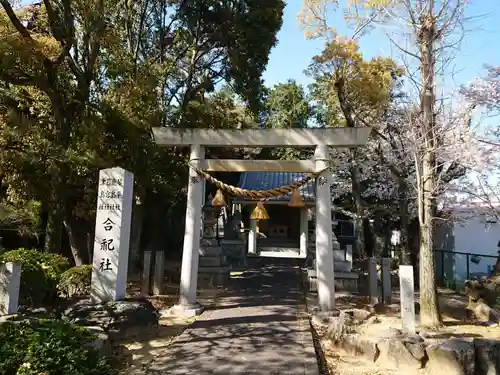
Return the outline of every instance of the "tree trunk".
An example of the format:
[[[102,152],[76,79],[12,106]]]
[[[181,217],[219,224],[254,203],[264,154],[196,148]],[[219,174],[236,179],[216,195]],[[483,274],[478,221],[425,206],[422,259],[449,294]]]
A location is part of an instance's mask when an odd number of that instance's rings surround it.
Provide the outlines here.
[[[67,219],[66,218],[63,222],[69,239],[69,243],[75,266],[79,266],[85,263],[82,257],[83,249],[82,250],[78,248],[78,243],[75,232],[74,231]]]
[[[354,221],[355,233],[355,244],[357,255],[359,259],[365,259],[367,255],[364,231],[363,219],[364,215],[363,201],[361,195],[361,190],[359,184],[359,168],[357,164],[357,149],[352,149],[350,153],[351,159],[351,166],[350,170],[352,187],[352,194],[355,205],[356,217]],[[338,100],[348,128],[356,128],[356,123],[355,116],[352,109],[347,100],[345,90],[345,81],[343,77],[338,77],[335,83],[335,87]]]
[[[139,266],[141,263],[140,255],[141,235],[142,237],[143,221],[144,217],[143,212],[144,212],[143,205],[141,204],[134,203],[133,207],[132,216],[131,231],[130,242],[129,265],[129,274],[133,274],[139,270]]]
[[[89,225],[87,222],[82,219],[75,218],[71,216],[71,214],[67,213],[63,222],[68,237],[70,249],[76,266],[89,263],[91,258],[87,255],[89,255],[87,235],[88,231],[87,229]]]
[[[65,216],[67,203],[68,183],[70,176],[70,170],[65,160],[58,160],[53,165],[49,170],[53,187],[50,198],[48,209],[49,209],[45,240],[45,251],[53,253],[62,253],[62,242],[64,227],[63,223]],[[70,124],[65,116],[70,116],[68,108],[64,107],[64,102],[58,89],[56,77],[53,77],[53,90],[47,91],[52,107],[57,131],[56,135],[55,144],[65,151],[69,146],[71,138],[70,131]],[[51,75],[56,73],[51,70]],[[63,154],[59,157],[63,159]],[[73,119],[77,118],[76,114]]]
[[[62,253],[62,238],[63,232],[64,206],[61,194],[65,182],[60,181],[55,183],[55,186],[51,194],[50,201],[48,205],[47,220],[44,248],[46,252],[53,253]]]
[[[390,253],[391,244],[392,230],[390,224],[389,226],[390,221],[388,218],[385,222],[385,225],[383,229],[384,232],[383,245],[382,257],[389,258],[391,254]]]
[[[365,238],[365,234],[363,222],[364,212],[363,201],[361,195],[361,190],[359,184],[359,168],[356,163],[356,152],[354,149],[351,154],[352,158],[351,175],[352,191],[353,201],[354,199],[356,217],[354,221],[355,229],[356,250],[359,259],[363,259],[367,257]]]
[[[365,239],[365,230],[362,217],[358,217],[354,219],[355,235],[355,240],[356,252],[359,259],[365,259],[367,256],[366,246]],[[356,203],[356,214],[359,215],[360,209]]]
[[[419,186],[420,197],[419,208],[420,238],[420,289],[421,323],[424,327],[437,328],[441,325],[438,304],[434,259],[434,198],[437,191],[436,168],[436,155],[437,137],[435,133],[435,116],[434,112],[435,96],[435,51],[436,21],[433,13],[434,1],[429,0],[426,14],[422,15],[420,19],[421,27],[418,36],[420,51],[420,65],[422,86],[420,99],[422,119],[420,135],[422,139],[421,160],[421,172]]]
[[[144,216],[143,214],[141,239],[140,246],[145,249],[150,250],[163,250],[167,249],[167,243],[168,239],[166,230],[169,229],[167,223],[167,214],[164,203],[163,205],[159,196],[151,193],[147,193],[143,205],[142,210],[148,214]]]
[[[362,229],[364,244],[365,255],[368,257],[376,257],[376,240],[372,226],[368,218],[364,218],[360,220],[362,224]]]
[[[404,178],[400,178],[398,182],[399,198],[399,211],[401,227],[400,234],[401,258],[401,265],[411,265],[411,245],[409,237],[409,226],[408,203],[409,205],[408,196],[408,188],[406,182]]]
[[[433,226],[434,226],[432,190],[434,186],[432,154],[426,152],[424,156],[422,172],[423,188],[423,220],[420,224],[420,294],[421,316],[421,324],[426,327],[435,328],[439,327],[441,323],[439,312],[436,285],[435,265],[434,254],[434,233]]]
[[[94,241],[95,229],[92,225],[86,234],[86,241],[87,247],[86,245],[87,251],[87,257],[89,261],[90,264],[92,264],[93,260]]]

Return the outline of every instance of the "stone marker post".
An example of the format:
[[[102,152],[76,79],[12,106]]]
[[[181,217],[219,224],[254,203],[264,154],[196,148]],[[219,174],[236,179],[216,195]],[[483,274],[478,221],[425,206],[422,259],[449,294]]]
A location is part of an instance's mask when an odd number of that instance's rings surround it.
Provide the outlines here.
[[[378,303],[379,291],[378,286],[378,282],[377,263],[376,258],[372,257],[368,257],[368,282],[369,290],[370,304],[374,304]]]
[[[91,296],[94,301],[99,302],[118,300],[125,298],[126,290],[130,235],[131,217],[133,194],[133,174],[119,167],[100,170],[97,207],[91,287]]]
[[[345,260],[349,262],[349,272],[352,272],[353,264],[353,246],[351,245],[346,245],[346,249]]]
[[[392,296],[391,271],[390,258],[385,257],[381,259],[381,264],[382,286],[382,298],[385,304],[391,304]]]
[[[415,312],[414,289],[414,279],[413,266],[405,265],[401,265],[399,268],[400,290],[401,311],[402,327],[403,331],[407,333],[415,333]]]
[[[305,258],[307,257],[308,247],[308,212],[308,207],[304,207],[300,209],[300,244],[299,249],[300,257]]]
[[[156,251],[155,256],[154,272],[153,291],[153,295],[163,295],[164,291],[164,279],[165,263],[164,259],[165,259],[163,251]]]
[[[256,255],[257,253],[257,220],[250,219],[249,223],[248,242],[248,254],[251,255]]]
[[[16,263],[7,263],[0,266],[0,316],[7,315],[16,314],[18,309],[18,304],[20,287],[21,271],[21,265]]]
[[[147,296],[150,294],[151,288],[150,289],[151,283],[151,279],[152,257],[152,253],[154,253],[150,250],[146,250],[148,251],[144,251],[143,263],[142,278],[142,282],[141,291],[142,295]]]

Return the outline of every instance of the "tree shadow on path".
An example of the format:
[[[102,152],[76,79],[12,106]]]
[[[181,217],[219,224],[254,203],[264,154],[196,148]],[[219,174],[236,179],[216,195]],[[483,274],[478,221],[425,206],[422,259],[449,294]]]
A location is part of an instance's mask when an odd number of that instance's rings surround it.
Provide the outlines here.
[[[315,367],[317,372],[316,358],[310,335],[310,326],[299,321],[299,309],[304,300],[300,285],[300,269],[289,265],[272,265],[262,266],[261,264],[242,273],[238,278],[232,279],[230,285],[222,294],[219,306],[215,309],[206,311],[193,325],[177,338],[170,348],[168,357],[155,359],[146,374],[154,374],[218,374],[222,375],[231,374],[309,374],[310,369]]]

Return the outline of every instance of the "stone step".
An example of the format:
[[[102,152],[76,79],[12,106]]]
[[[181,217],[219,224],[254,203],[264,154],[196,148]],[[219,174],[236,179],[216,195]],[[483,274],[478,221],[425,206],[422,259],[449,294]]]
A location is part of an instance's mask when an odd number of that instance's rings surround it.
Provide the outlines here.
[[[241,257],[246,251],[246,244],[244,241],[236,240],[222,240],[221,243],[223,250],[224,254],[230,255],[234,257]]]
[[[342,260],[344,261],[335,260],[334,263],[334,269],[335,271],[350,272],[352,267],[350,262],[348,261]]]
[[[334,276],[335,290],[353,292],[359,292],[359,287],[358,283],[359,275],[357,272],[334,272]],[[308,270],[309,292],[317,292],[317,285],[316,270]]]
[[[335,260],[334,263],[334,272],[351,272],[352,270],[352,266],[350,262],[343,260],[345,261],[341,261]],[[308,268],[315,271],[315,266]]]
[[[358,279],[354,278],[336,278],[334,284],[335,282],[335,289],[339,291],[345,291],[353,293],[357,293],[359,292]]]
[[[226,273],[229,274],[229,268],[228,266],[210,267],[205,266],[201,266],[200,268],[199,266],[199,273],[213,273],[222,274]]]
[[[199,253],[200,257],[215,257],[220,256],[223,254],[220,246],[200,246]]]
[[[218,240],[215,238],[202,238],[200,241],[200,247],[220,247],[220,245],[219,240]]]
[[[337,279],[359,279],[359,273],[357,272],[334,271],[334,278]],[[310,269],[306,270],[308,271],[308,277],[311,278],[317,278],[317,274],[316,270],[308,268]]]
[[[222,256],[201,256],[199,259],[199,266],[202,267],[215,267],[224,265],[226,261],[225,256],[221,255]]]
[[[246,242],[245,240],[236,239],[232,240],[226,239],[222,239],[221,242],[224,245],[241,245],[245,246]]]
[[[334,272],[335,278],[342,279],[351,279],[355,280],[359,279],[359,273],[357,272],[347,272],[337,271],[335,273]]]
[[[207,287],[211,287],[224,286],[228,284],[230,277],[229,278],[229,273],[201,273],[199,274],[198,275],[198,287],[202,288]]]
[[[345,261],[345,251],[343,250],[335,250],[333,251],[334,257],[334,261],[337,262]]]

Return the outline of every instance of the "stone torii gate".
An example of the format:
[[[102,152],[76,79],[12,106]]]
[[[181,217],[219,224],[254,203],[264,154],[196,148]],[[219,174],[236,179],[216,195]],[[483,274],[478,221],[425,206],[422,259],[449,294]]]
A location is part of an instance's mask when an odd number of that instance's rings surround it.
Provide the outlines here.
[[[367,142],[371,129],[365,128],[291,129],[256,129],[234,130],[154,128],[153,133],[156,143],[161,146],[190,146],[190,164],[199,169],[207,171],[243,172],[261,171],[276,172],[294,172],[311,173],[323,171],[330,166],[329,147],[352,148],[363,145]],[[180,287],[180,300],[175,310],[186,317],[201,314],[202,308],[197,302],[197,284],[203,196],[203,186],[196,171],[190,167],[188,187]],[[333,311],[335,304],[331,209],[332,201],[330,189],[331,183],[331,173],[326,171],[316,178],[316,250],[317,290],[320,309],[324,312]],[[282,161],[278,160],[253,160],[205,159],[205,147],[239,147],[252,148],[271,147],[290,147],[299,148],[316,147],[313,160]]]

